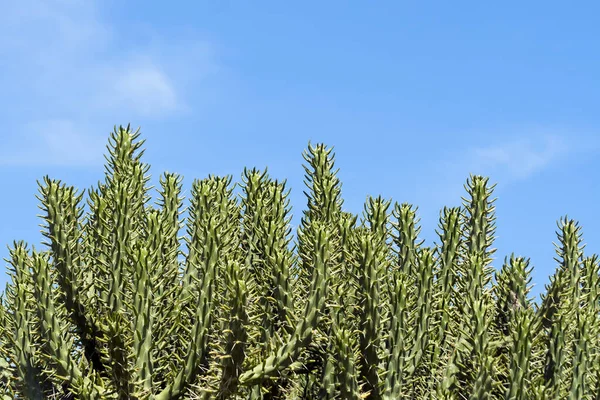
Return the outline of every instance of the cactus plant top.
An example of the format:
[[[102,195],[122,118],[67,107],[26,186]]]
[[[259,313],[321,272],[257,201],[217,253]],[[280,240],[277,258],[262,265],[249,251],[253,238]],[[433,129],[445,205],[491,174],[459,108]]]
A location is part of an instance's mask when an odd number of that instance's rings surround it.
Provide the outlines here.
[[[368,197],[362,216],[345,212],[332,149],[321,144],[308,147],[304,154],[307,206],[296,234],[290,228],[291,211],[286,182],[272,179],[265,171],[245,169],[238,184],[229,176],[211,176],[193,181],[185,219],[181,176],[170,173],[161,174],[155,203],[149,185],[149,166],[142,161],[143,145],[139,131],[119,126],[110,134],[105,179],[85,193],[47,176],[38,185],[45,241],[40,247],[14,242],[8,260],[11,281],[0,298],[0,395],[4,399],[451,399],[600,399],[600,258],[583,252],[581,226],[567,217],[558,222],[557,268],[538,306],[530,296],[531,269],[528,258],[509,256],[497,272],[491,266],[495,228],[494,187],[485,176],[469,176],[463,206],[441,210],[437,242],[426,247],[421,239],[416,206]]]

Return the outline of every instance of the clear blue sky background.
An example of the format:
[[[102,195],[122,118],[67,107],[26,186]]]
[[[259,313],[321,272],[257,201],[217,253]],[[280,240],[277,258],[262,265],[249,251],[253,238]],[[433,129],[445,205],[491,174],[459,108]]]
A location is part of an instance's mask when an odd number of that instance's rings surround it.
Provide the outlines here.
[[[367,195],[379,195],[419,205],[424,237],[431,244],[441,206],[459,204],[468,173],[486,174],[497,184],[497,267],[510,252],[532,257],[537,295],[557,265],[553,262],[556,220],[566,214],[582,222],[588,252],[600,251],[600,229],[598,221],[600,132],[600,26],[596,23],[600,10],[597,2],[477,2],[325,1],[209,1],[172,3],[137,1],[18,0],[2,2],[0,17],[0,177],[3,189],[0,198],[0,258],[9,255],[5,247],[15,239],[40,242],[36,180],[47,174],[84,189],[103,178],[103,152],[108,134],[116,123],[140,126],[147,141],[146,161],[152,164],[154,179],[165,169],[183,174],[188,192],[192,179],[214,174],[232,174],[238,179],[244,166],[268,167],[273,178],[288,178],[296,225],[304,206],[301,155],[309,140],[335,146],[347,211],[360,212]]]

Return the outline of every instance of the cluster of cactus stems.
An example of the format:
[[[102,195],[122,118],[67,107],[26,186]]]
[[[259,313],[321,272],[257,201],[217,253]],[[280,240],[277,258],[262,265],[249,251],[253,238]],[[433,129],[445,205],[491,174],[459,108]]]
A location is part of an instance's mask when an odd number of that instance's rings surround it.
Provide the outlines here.
[[[580,225],[568,217],[558,223],[557,268],[539,305],[530,297],[531,271],[528,258],[509,256],[499,270],[492,267],[495,225],[493,187],[485,177],[470,176],[462,206],[441,210],[437,243],[428,247],[422,242],[416,207],[370,196],[360,217],[345,211],[332,148],[310,145],[304,154],[308,205],[296,235],[292,232],[289,192],[285,181],[272,180],[265,170],[244,170],[240,184],[232,184],[232,178],[212,176],[193,182],[188,207],[184,208],[181,176],[165,172],[152,202],[147,165],[141,161],[143,140],[129,127],[118,127],[110,136],[105,180],[83,194],[57,180],[46,178],[38,185],[45,243],[38,249],[15,241],[7,261],[11,280],[0,298],[0,393],[3,399],[390,399],[600,399],[600,261],[596,255],[584,255]]]

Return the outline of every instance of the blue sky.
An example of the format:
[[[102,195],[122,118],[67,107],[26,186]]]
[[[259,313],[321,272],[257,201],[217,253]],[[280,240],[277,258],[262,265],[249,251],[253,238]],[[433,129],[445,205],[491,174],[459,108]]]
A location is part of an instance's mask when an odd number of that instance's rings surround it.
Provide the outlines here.
[[[109,132],[116,123],[140,126],[147,141],[145,160],[151,164],[154,179],[165,170],[182,173],[187,191],[193,179],[213,174],[233,174],[237,180],[244,166],[268,167],[272,177],[289,180],[296,225],[304,205],[301,154],[309,141],[335,146],[347,211],[360,212],[367,194],[419,205],[424,237],[431,244],[441,206],[458,205],[468,173],[485,174],[497,183],[497,267],[510,252],[531,257],[537,295],[557,265],[553,262],[556,220],[566,214],[582,223],[587,253],[600,251],[600,231],[598,220],[600,133],[600,55],[597,42],[600,32],[596,19],[600,9],[596,2],[578,2],[576,7],[563,2],[404,2],[390,1],[368,2],[182,1],[168,7],[160,2],[127,1],[25,0],[4,3],[0,15],[0,118],[0,176],[4,189],[0,201],[0,257],[7,257],[6,245],[17,239],[40,243],[36,180],[48,174],[84,190],[103,178],[103,152]]]

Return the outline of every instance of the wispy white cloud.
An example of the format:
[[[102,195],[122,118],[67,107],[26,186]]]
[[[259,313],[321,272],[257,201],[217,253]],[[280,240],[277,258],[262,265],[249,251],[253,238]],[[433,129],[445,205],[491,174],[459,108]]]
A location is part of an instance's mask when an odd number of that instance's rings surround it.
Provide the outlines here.
[[[472,149],[470,157],[470,167],[474,173],[490,173],[496,175],[500,175],[505,179],[516,180],[527,179],[547,167],[560,157],[570,151],[568,144],[563,138],[557,135],[537,135],[535,136],[521,137],[491,145]]]
[[[12,138],[10,147],[18,150],[10,152],[4,152],[0,158],[0,165],[21,166],[96,166],[102,164],[104,147],[106,140],[105,136],[91,135],[89,127],[81,132],[81,125],[69,120],[43,120],[26,124],[18,138]]]
[[[149,115],[176,110],[180,101],[169,77],[157,67],[153,65],[147,65],[143,66],[133,67],[122,72],[116,79],[114,83],[113,93],[115,93],[117,99],[121,101],[121,106],[129,106],[142,115]]]
[[[94,145],[101,156],[103,145],[97,146],[99,136],[104,139],[110,126],[105,126],[105,121],[125,117],[127,122],[170,117],[189,111],[188,95],[198,91],[197,84],[218,70],[212,45],[194,36],[164,38],[150,30],[132,39],[120,26],[103,17],[100,2],[89,0],[23,0],[16,2],[9,2],[0,14],[0,54],[11,62],[1,66],[0,83],[12,102],[1,106],[14,111],[4,123],[0,151],[0,165],[44,164],[85,165],[102,161],[95,150],[87,149]]]
[[[511,134],[499,134],[495,132],[486,136],[479,136],[479,145],[469,146],[461,142],[461,146],[450,149],[445,157],[439,159],[433,169],[435,176],[432,180],[430,185],[425,185],[423,189],[425,198],[435,191],[436,207],[451,204],[464,195],[464,184],[470,174],[488,176],[493,184],[498,184],[498,189],[517,183],[533,179],[544,171],[570,159],[578,154],[584,154],[597,147],[595,139],[591,136],[578,135],[579,141],[570,140],[570,135],[562,133],[566,130],[525,127],[518,129],[511,129]]]

